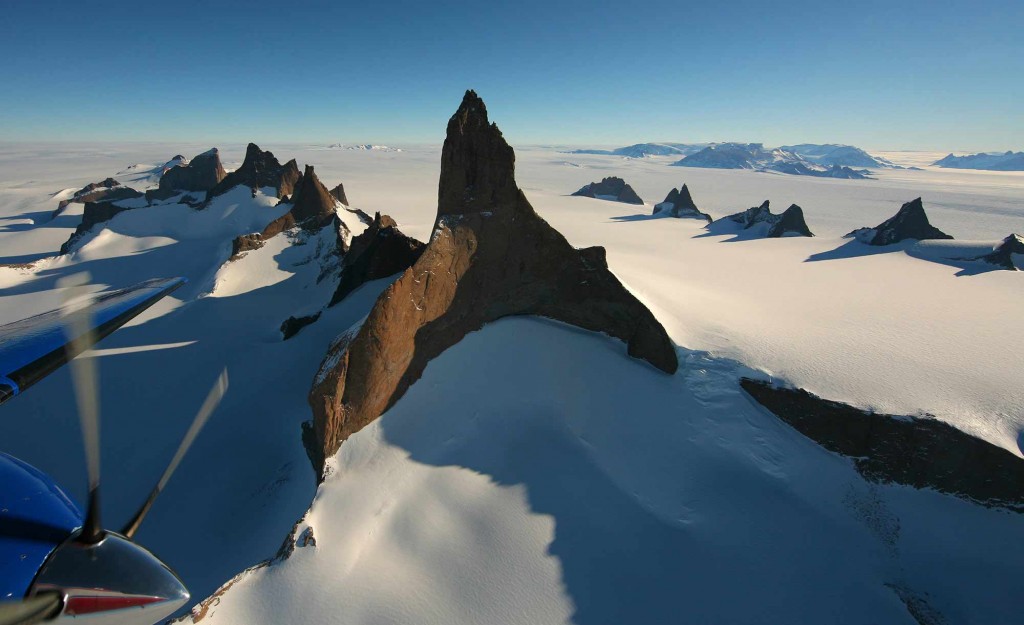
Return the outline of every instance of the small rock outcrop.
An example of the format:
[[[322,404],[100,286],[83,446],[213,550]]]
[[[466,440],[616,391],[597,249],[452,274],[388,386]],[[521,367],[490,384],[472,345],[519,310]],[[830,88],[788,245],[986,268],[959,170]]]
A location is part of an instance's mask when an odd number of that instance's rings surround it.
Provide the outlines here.
[[[217,148],[213,148],[194,157],[191,161],[171,167],[165,170],[160,180],[158,189],[146,196],[151,199],[166,199],[181,191],[205,192],[215,188],[227,175],[222,165]]]
[[[931,225],[924,210],[921,197],[910,202],[904,203],[896,215],[872,229],[862,229],[857,233],[868,245],[881,246],[893,244],[908,239],[922,240],[937,239],[952,239],[954,238]]]
[[[920,489],[929,488],[993,507],[1001,507],[1024,513],[1024,460],[1002,448],[967,434],[937,419],[869,413],[838,402],[826,400],[800,389],[779,388],[767,382],[743,378],[740,385],[755,400],[798,431],[828,450],[852,459],[857,470],[868,480],[884,483],[894,482]]]
[[[297,317],[291,316],[281,324],[280,329],[282,336],[282,340],[287,340],[294,336],[303,328],[313,323],[319,319],[321,312],[310,315]]]
[[[235,260],[241,257],[244,252],[255,250],[261,248],[266,243],[260,233],[251,233],[237,236],[232,242],[232,252],[230,260]]]
[[[686,183],[679,189],[673,188],[668,194],[663,202],[656,205],[652,214],[669,216],[679,218],[692,218],[703,219],[710,223],[712,222],[710,215],[702,212],[698,209],[691,196]]]
[[[646,360],[668,374],[679,367],[675,348],[660,323],[608,270],[603,247],[576,249],[536,213],[514,180],[514,153],[495,124],[489,122],[484,102],[470,90],[449,122],[442,153],[437,212],[431,240],[416,263],[383,292],[360,327],[346,334],[330,348],[313,383],[308,399],[314,415],[311,457],[322,476],[322,459],[332,456],[346,438],[377,418],[398,400],[422,374],[428,362],[484,324],[511,315],[539,315],[609,335],[627,343],[629,355]]]
[[[342,183],[340,183],[336,186],[330,190],[330,195],[332,195],[337,201],[346,206],[348,206],[349,202],[345,193],[345,191]]]
[[[339,302],[357,288],[366,282],[390,276],[403,271],[414,265],[426,248],[425,244],[404,234],[398,229],[397,224],[391,217],[376,213],[369,227],[361,234],[353,238],[350,248],[342,262],[342,269],[339,284],[330,302],[331,306]]]
[[[810,237],[814,236],[808,227],[804,218],[802,209],[798,205],[794,204],[780,214],[775,214],[770,211],[770,202],[766,199],[760,206],[750,208],[743,212],[730,215],[718,221],[727,220],[739,224],[746,230],[762,225],[766,226],[763,236],[767,238],[777,238],[789,235]]]
[[[621,202],[631,204],[642,205],[644,202],[636,193],[623,179],[616,177],[606,177],[600,182],[588,184],[576,192],[571,195],[576,196],[580,196]]]
[[[119,206],[117,202],[129,199],[142,198],[143,194],[127,187],[119,187],[116,194],[107,194],[102,201],[85,203],[82,220],[70,237],[60,248],[60,254],[67,254],[79,239],[96,225],[109,220],[119,213],[138,208],[140,206]]]
[[[1018,264],[1014,262],[1014,254],[1024,258],[1024,237],[1016,234],[1011,234],[1004,239],[990,254],[984,255],[976,259],[998,266],[1002,269],[1014,271],[1019,269]]]
[[[291,194],[302,175],[294,158],[282,165],[271,151],[262,151],[254,142],[247,145],[246,156],[241,166],[236,170],[227,174],[212,188],[207,193],[206,202],[240,185],[248,187],[255,193],[259,188],[272,187],[277,190],[276,197],[280,198]]]
[[[63,213],[67,206],[71,203],[77,203],[96,202],[107,199],[114,201],[121,199],[127,199],[138,196],[138,192],[127,187],[123,187],[117,180],[109,177],[102,181],[89,184],[74,193],[71,198],[59,201],[57,209],[51,215],[51,219],[56,217]]]

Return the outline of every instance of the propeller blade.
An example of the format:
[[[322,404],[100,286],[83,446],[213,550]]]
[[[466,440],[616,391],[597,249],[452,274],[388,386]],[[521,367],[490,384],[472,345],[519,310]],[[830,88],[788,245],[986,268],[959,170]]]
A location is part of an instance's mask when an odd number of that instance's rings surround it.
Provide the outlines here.
[[[92,298],[82,297],[85,285],[89,283],[90,275],[84,272],[57,280],[57,287],[64,289],[64,306],[62,313],[66,320],[66,330],[69,341],[66,346],[81,426],[86,460],[89,492],[87,514],[78,540],[91,545],[102,539],[104,533],[100,522],[99,499],[100,473],[100,436],[98,390],[98,380],[94,359],[74,357],[91,348],[97,338],[89,318],[89,306]]]
[[[158,482],[136,514],[120,533],[131,540],[142,521],[174,472],[208,419],[217,407],[227,390],[229,382],[227,369],[224,369],[211,389],[180,444],[174,456]]]

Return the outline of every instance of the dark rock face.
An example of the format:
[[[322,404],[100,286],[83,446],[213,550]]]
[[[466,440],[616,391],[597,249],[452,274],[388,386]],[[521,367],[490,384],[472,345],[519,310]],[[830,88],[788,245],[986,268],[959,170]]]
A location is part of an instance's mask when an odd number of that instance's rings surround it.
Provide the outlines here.
[[[598,183],[590,183],[571,195],[575,196],[579,196],[603,199],[610,199],[625,203],[642,205],[643,201],[636,193],[623,179],[616,177],[607,177]]]
[[[339,284],[329,304],[334,305],[364,283],[396,274],[414,265],[426,248],[425,244],[402,233],[393,219],[388,216],[377,213],[366,231],[353,239],[349,250],[342,262],[342,270]]]
[[[91,202],[85,202],[82,221],[66,242],[60,247],[60,254],[67,254],[78,240],[96,225],[109,220],[119,213],[138,208],[132,207],[119,206],[115,203],[122,200],[144,197],[143,194],[127,187],[120,187],[104,195],[103,201]]]
[[[805,222],[802,209],[794,204],[781,214],[773,214],[769,209],[770,204],[767,200],[758,207],[753,207],[741,213],[737,213],[723,218],[742,225],[744,229],[749,229],[760,224],[767,224],[765,238],[777,238],[787,235],[796,235],[810,237],[814,236]]]
[[[282,166],[271,151],[263,151],[256,145],[250,142],[243,163],[238,169],[226,175],[212,188],[207,193],[206,201],[209,202],[212,198],[222,194],[239,185],[247,186],[255,193],[257,189],[267,187],[277,188],[277,198],[292,194],[296,184],[302,176],[294,159]]]
[[[996,265],[1003,269],[1014,271],[1019,269],[1014,262],[1013,255],[1024,255],[1024,238],[1016,234],[1011,234],[1002,241],[990,254],[982,256],[977,259]]]
[[[266,243],[260,233],[252,233],[237,236],[232,243],[232,254],[229,260],[236,260],[245,252],[261,248]]]
[[[344,205],[348,206],[349,204],[342,182],[337,185],[337,186],[330,190],[330,195],[334,197],[337,201]]]
[[[315,314],[306,316],[298,317],[291,316],[281,324],[280,330],[283,336],[283,340],[287,340],[296,334],[303,328],[313,323],[319,319],[321,312]]]
[[[615,337],[628,343],[628,353],[670,374],[679,366],[674,346],[652,313],[621,285],[605,265],[603,248],[575,249],[534,211],[514,180],[514,153],[495,124],[489,123],[485,105],[475,93],[469,90],[448,125],[442,156],[438,208],[432,239],[415,264],[382,293],[363,324],[331,346],[308,396],[314,416],[314,446],[309,457],[320,459],[332,456],[347,437],[373,421],[397,401],[420,376],[429,361],[484,324],[509,315],[540,315]]]
[[[809,438],[829,450],[852,459],[857,470],[868,480],[884,483],[892,482],[919,488],[931,488],[985,505],[1024,512],[1024,460],[1006,450],[964,433],[950,425],[934,419],[867,413],[844,404],[822,399],[801,389],[776,388],[768,383],[744,378],[740,382],[744,390],[771,412]]]
[[[315,174],[313,165],[306,165],[304,174],[300,177],[293,196],[291,209],[286,213],[266,226],[261,235],[264,241],[284,231],[298,226],[309,232],[315,231],[332,223],[340,227],[339,236],[340,251],[346,251],[345,236],[350,231],[337,215],[335,208],[336,202]]]
[[[217,147],[196,156],[186,165],[180,165],[167,169],[161,177],[158,189],[160,193],[173,195],[173,191],[209,191],[218,185],[227,175],[221,163]]]
[[[666,215],[678,218],[694,218],[703,219],[710,223],[712,222],[710,215],[702,212],[698,209],[691,196],[686,183],[679,189],[673,188],[668,194],[662,203],[655,205],[652,215]]]
[[[933,239],[952,239],[954,238],[931,225],[924,210],[921,197],[903,205],[896,215],[874,228],[874,235],[866,242],[871,245],[880,246],[893,244],[908,239],[924,240]]]
[[[109,196],[111,200],[124,199],[132,196],[133,190],[121,186],[117,180],[109,177],[103,181],[89,184],[74,193],[71,198],[59,201],[58,208],[51,214],[51,219],[60,215],[70,203],[81,203],[101,201]]]

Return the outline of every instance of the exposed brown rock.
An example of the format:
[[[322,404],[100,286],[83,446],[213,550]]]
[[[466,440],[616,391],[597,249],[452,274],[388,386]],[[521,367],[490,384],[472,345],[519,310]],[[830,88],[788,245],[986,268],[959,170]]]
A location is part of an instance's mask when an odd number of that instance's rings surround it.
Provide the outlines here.
[[[402,233],[392,218],[377,212],[369,227],[361,234],[353,238],[350,249],[343,259],[340,281],[329,305],[334,305],[367,281],[388,277],[409,268],[418,260],[427,245]]]
[[[1002,507],[1024,513],[1024,460],[1004,449],[969,435],[938,419],[868,413],[838,402],[826,400],[800,389],[778,388],[766,382],[742,378],[741,387],[763,406],[807,437],[829,450],[852,459],[858,471],[867,479],[878,482],[893,482],[919,488],[930,488],[990,506]]]
[[[181,191],[209,191],[218,185],[227,175],[222,165],[217,148],[213,148],[196,156],[185,165],[178,165],[167,169],[160,178],[159,186],[153,197],[159,199],[165,199]]]
[[[442,154],[438,209],[432,239],[418,261],[382,293],[360,329],[333,345],[310,391],[316,449],[310,450],[310,458],[325,458],[335,453],[343,440],[381,415],[418,379],[429,361],[487,322],[511,315],[540,315],[613,336],[628,343],[628,354],[644,359],[665,372],[674,373],[679,363],[672,342],[648,309],[629,293],[606,267],[603,248],[575,249],[536,213],[514,180],[514,153],[495,124],[489,123],[484,103],[470,90],[449,122]]]
[[[82,220],[70,237],[60,248],[60,254],[67,254],[78,240],[96,225],[109,220],[119,213],[130,210],[134,210],[139,207],[118,206],[116,202],[129,199],[141,198],[144,194],[127,187],[119,187],[104,195],[103,201],[91,202],[86,202],[84,207]]]
[[[232,243],[232,254],[229,260],[236,260],[245,252],[261,248],[265,243],[261,233],[252,233],[237,236]]]
[[[51,215],[51,219],[60,215],[70,203],[83,203],[100,201],[109,197],[112,200],[136,197],[137,192],[126,187],[122,187],[118,181],[109,177],[103,181],[89,184],[74,193],[71,198],[60,201],[57,208]]]
[[[344,205],[348,206],[349,203],[342,183],[339,183],[337,186],[330,190],[330,194],[339,202]]]
[[[242,185],[251,189],[254,194],[259,188],[272,187],[277,189],[276,197],[280,198],[292,194],[295,186],[301,176],[294,158],[282,166],[271,151],[263,151],[253,142],[247,146],[246,158],[238,169],[228,174],[207,192],[206,201],[209,202],[212,198],[222,194],[237,186]]]
[[[315,174],[313,165],[306,165],[304,175],[301,176],[295,189],[291,207],[289,211],[266,226],[261,235],[264,241],[284,231],[298,226],[311,232],[333,223],[339,228],[338,247],[343,254],[348,249],[345,240],[349,230],[336,212],[336,201],[319,180]]]

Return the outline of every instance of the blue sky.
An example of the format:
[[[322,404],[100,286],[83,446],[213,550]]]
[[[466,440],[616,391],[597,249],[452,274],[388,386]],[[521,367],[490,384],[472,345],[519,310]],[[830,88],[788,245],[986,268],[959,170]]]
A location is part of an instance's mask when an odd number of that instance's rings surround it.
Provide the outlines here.
[[[9,0],[4,3],[0,140],[164,140],[298,142],[440,142],[446,122],[467,87],[477,90],[512,143],[621,144],[652,140],[681,141],[842,142],[878,149],[1024,150],[1024,3],[1018,0],[970,2],[745,2],[575,2],[521,0],[513,3],[467,2],[217,2],[49,2],[45,0]]]

